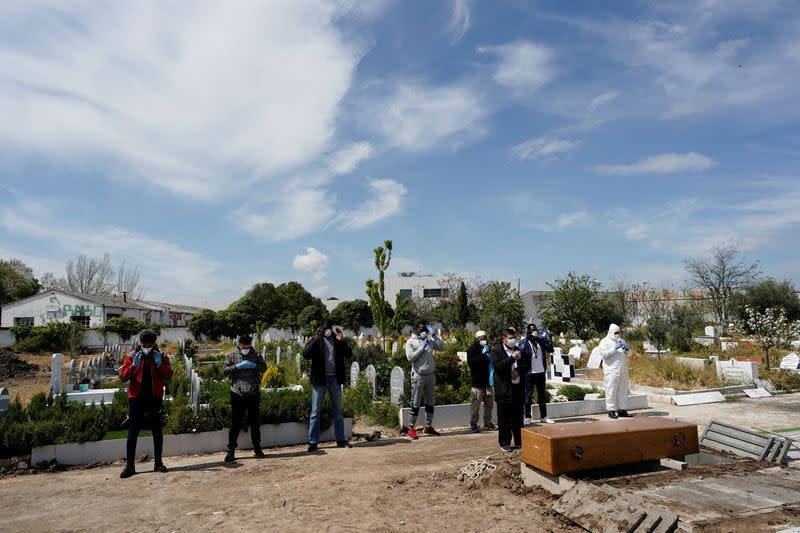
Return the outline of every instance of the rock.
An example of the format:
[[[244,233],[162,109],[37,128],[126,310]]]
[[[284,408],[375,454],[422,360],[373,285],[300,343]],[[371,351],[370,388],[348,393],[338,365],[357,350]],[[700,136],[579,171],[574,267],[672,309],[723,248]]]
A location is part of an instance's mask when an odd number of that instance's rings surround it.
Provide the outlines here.
[[[29,466],[26,462],[22,461],[20,461],[17,465],[17,470],[26,470],[30,467]]]

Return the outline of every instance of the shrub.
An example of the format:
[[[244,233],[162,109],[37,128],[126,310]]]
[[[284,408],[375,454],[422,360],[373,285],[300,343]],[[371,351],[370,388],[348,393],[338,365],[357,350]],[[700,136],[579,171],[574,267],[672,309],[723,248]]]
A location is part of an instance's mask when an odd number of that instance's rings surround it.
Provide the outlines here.
[[[435,403],[438,405],[459,404],[469,402],[471,392],[469,388],[466,389],[462,388],[456,388],[449,384],[436,385]]]
[[[181,385],[173,397],[166,423],[167,428],[171,433],[176,434],[191,432],[195,428],[194,419],[194,414],[189,405],[189,400],[185,388]]]
[[[355,387],[346,387],[343,394],[342,405],[344,411],[352,416],[365,416],[370,414],[373,401],[371,387],[365,375],[361,375]]]
[[[272,365],[267,368],[262,377],[261,383],[261,387],[272,388],[284,387],[286,383],[285,375],[282,368]]]
[[[453,386],[455,388],[459,388],[461,379],[461,364],[455,351],[438,352],[435,356],[435,372],[437,384],[445,384]]]
[[[220,381],[226,378],[223,372],[223,361],[219,361],[211,364],[198,365],[194,367],[199,376],[205,381]]]
[[[85,333],[85,328],[77,323],[52,322],[44,326],[17,331],[24,338],[14,344],[14,349],[23,352],[41,352],[46,351],[57,352],[74,351],[82,344]]]
[[[583,400],[587,391],[583,388],[577,385],[568,384],[563,386],[557,391],[557,395],[566,397],[568,401],[579,401]]]
[[[372,424],[391,428],[400,428],[399,415],[399,410],[398,406],[394,404],[387,398],[382,399],[373,403],[370,416],[370,421]]]
[[[788,370],[775,369],[775,370],[762,371],[763,374],[762,379],[771,381],[776,389],[787,391],[800,389],[800,374],[798,374]]]

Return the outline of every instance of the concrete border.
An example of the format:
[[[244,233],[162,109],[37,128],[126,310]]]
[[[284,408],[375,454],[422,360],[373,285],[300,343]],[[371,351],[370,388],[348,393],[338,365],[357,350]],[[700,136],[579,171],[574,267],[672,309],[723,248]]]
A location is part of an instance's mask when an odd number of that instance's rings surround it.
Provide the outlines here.
[[[576,485],[577,481],[564,474],[558,475],[552,475],[520,462],[521,476],[523,483],[526,487],[540,487],[557,496],[561,495]]]
[[[36,447],[31,450],[31,465],[55,459],[58,463],[68,465],[79,465],[103,461],[112,461],[125,458],[126,439],[114,439],[103,441],[60,444]],[[190,434],[164,435],[163,456],[169,456],[214,453],[227,449],[228,429]],[[261,425],[262,444],[264,448],[308,443],[308,425],[300,423],[284,423]],[[146,454],[153,456],[152,437],[139,437],[137,444],[137,457]],[[249,432],[242,432],[238,438],[239,449],[253,449]],[[320,434],[320,441],[335,441],[334,427],[332,426]],[[352,436],[352,418],[344,418],[345,439]]]

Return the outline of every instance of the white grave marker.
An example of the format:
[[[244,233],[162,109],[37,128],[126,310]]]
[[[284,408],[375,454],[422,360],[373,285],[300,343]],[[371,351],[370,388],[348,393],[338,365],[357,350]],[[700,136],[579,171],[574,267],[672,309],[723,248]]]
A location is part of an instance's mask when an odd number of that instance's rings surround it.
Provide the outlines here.
[[[715,330],[713,326],[706,326],[704,332],[705,336],[712,337],[716,336],[715,335]]]
[[[590,355],[589,359],[587,363],[587,368],[592,369],[599,369],[602,364],[602,357],[600,353],[599,347],[595,347],[592,351]]]
[[[750,398],[758,398],[771,397],[772,395],[770,392],[763,388],[758,387],[754,389],[746,389],[742,391]]]
[[[796,352],[791,352],[784,357],[781,361],[780,366],[781,369],[793,370],[797,370],[800,366],[800,357]]]
[[[391,372],[391,389],[390,394],[392,403],[396,405],[400,405],[400,399],[404,393],[405,379],[404,372],[402,368],[395,366]]]
[[[737,383],[753,383],[758,377],[758,363],[752,362],[740,362],[733,358],[728,361],[716,361],[716,365],[717,375],[730,381]]]
[[[52,354],[51,363],[51,395],[58,395],[62,392],[61,379],[61,370],[63,354],[59,353]]]
[[[377,395],[376,384],[376,371],[373,365],[369,365],[366,369],[366,375],[370,384],[372,391],[373,399],[375,399]]]
[[[351,365],[350,371],[350,375],[351,387],[355,387],[358,381],[360,372],[360,368],[357,362],[353,361]]]

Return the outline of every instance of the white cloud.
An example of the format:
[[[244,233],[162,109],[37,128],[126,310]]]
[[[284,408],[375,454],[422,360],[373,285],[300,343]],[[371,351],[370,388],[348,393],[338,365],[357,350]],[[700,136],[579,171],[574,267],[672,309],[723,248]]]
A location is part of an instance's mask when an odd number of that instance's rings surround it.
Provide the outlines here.
[[[327,164],[330,170],[336,174],[349,174],[353,172],[361,162],[371,157],[375,151],[369,142],[364,141],[355,143],[332,154],[327,160]]]
[[[646,223],[640,223],[626,228],[623,233],[626,239],[631,240],[640,240],[646,238],[648,233],[649,227]]]
[[[544,157],[552,157],[572,150],[580,145],[581,141],[556,138],[551,138],[541,137],[528,140],[515,146],[511,150],[516,157],[523,160],[543,158]]]
[[[322,253],[315,248],[309,246],[306,250],[306,254],[299,254],[295,256],[292,265],[294,269],[306,272],[324,270],[327,266],[329,261],[328,256]]]
[[[462,39],[470,27],[471,15],[470,2],[467,0],[452,0],[452,11],[449,23],[449,30],[453,37],[453,41],[454,43]]]
[[[491,54],[497,56],[499,61],[495,68],[493,76],[496,82],[519,92],[531,92],[545,85],[555,78],[555,68],[553,64],[553,53],[551,49],[545,46],[528,41],[516,41],[504,45],[479,47],[477,52]]]
[[[313,283],[318,284],[322,283],[326,278],[327,280],[327,272],[323,270],[320,270],[313,273],[311,279]]]
[[[470,85],[457,83],[441,86],[435,86],[419,82],[404,81],[395,85],[388,95],[375,102],[366,110],[363,119],[367,126],[380,132],[391,145],[409,151],[421,151],[444,145],[457,148],[467,142],[481,137],[487,132],[483,122],[488,114],[489,110],[480,93]]]
[[[590,220],[590,216],[588,212],[584,210],[574,211],[575,212],[564,213],[558,216],[554,224],[533,224],[532,227],[541,231],[549,233],[555,232],[573,226],[581,225]]]
[[[24,149],[74,166],[100,166],[98,174],[133,182],[143,182],[174,193],[208,200],[256,182],[278,178],[319,158],[331,143],[340,102],[349,89],[364,47],[343,35],[339,21],[353,13],[356,18],[379,10],[383,2],[372,2],[368,9],[347,1],[280,0],[269,2],[193,3],[189,6],[162,2],[96,4],[92,3],[46,1],[22,4],[3,13],[0,34],[21,26],[31,31],[14,33],[20,38],[0,40],[0,62],[4,65],[0,88],[0,145]],[[33,20],[43,21],[35,26],[24,22]]]
[[[686,153],[668,153],[651,156],[634,163],[625,165],[596,165],[595,170],[601,174],[623,176],[643,174],[661,174],[681,172],[693,172],[705,170],[713,166],[714,162],[711,158],[694,152]]]
[[[352,210],[341,214],[337,219],[341,229],[361,229],[377,223],[399,212],[407,192],[406,187],[397,181],[386,179],[369,181],[371,196],[359,206]]]
[[[618,93],[614,91],[608,91],[593,98],[589,105],[587,109],[588,112],[591,113],[597,108],[602,105],[610,102],[616,99],[618,95]]]

